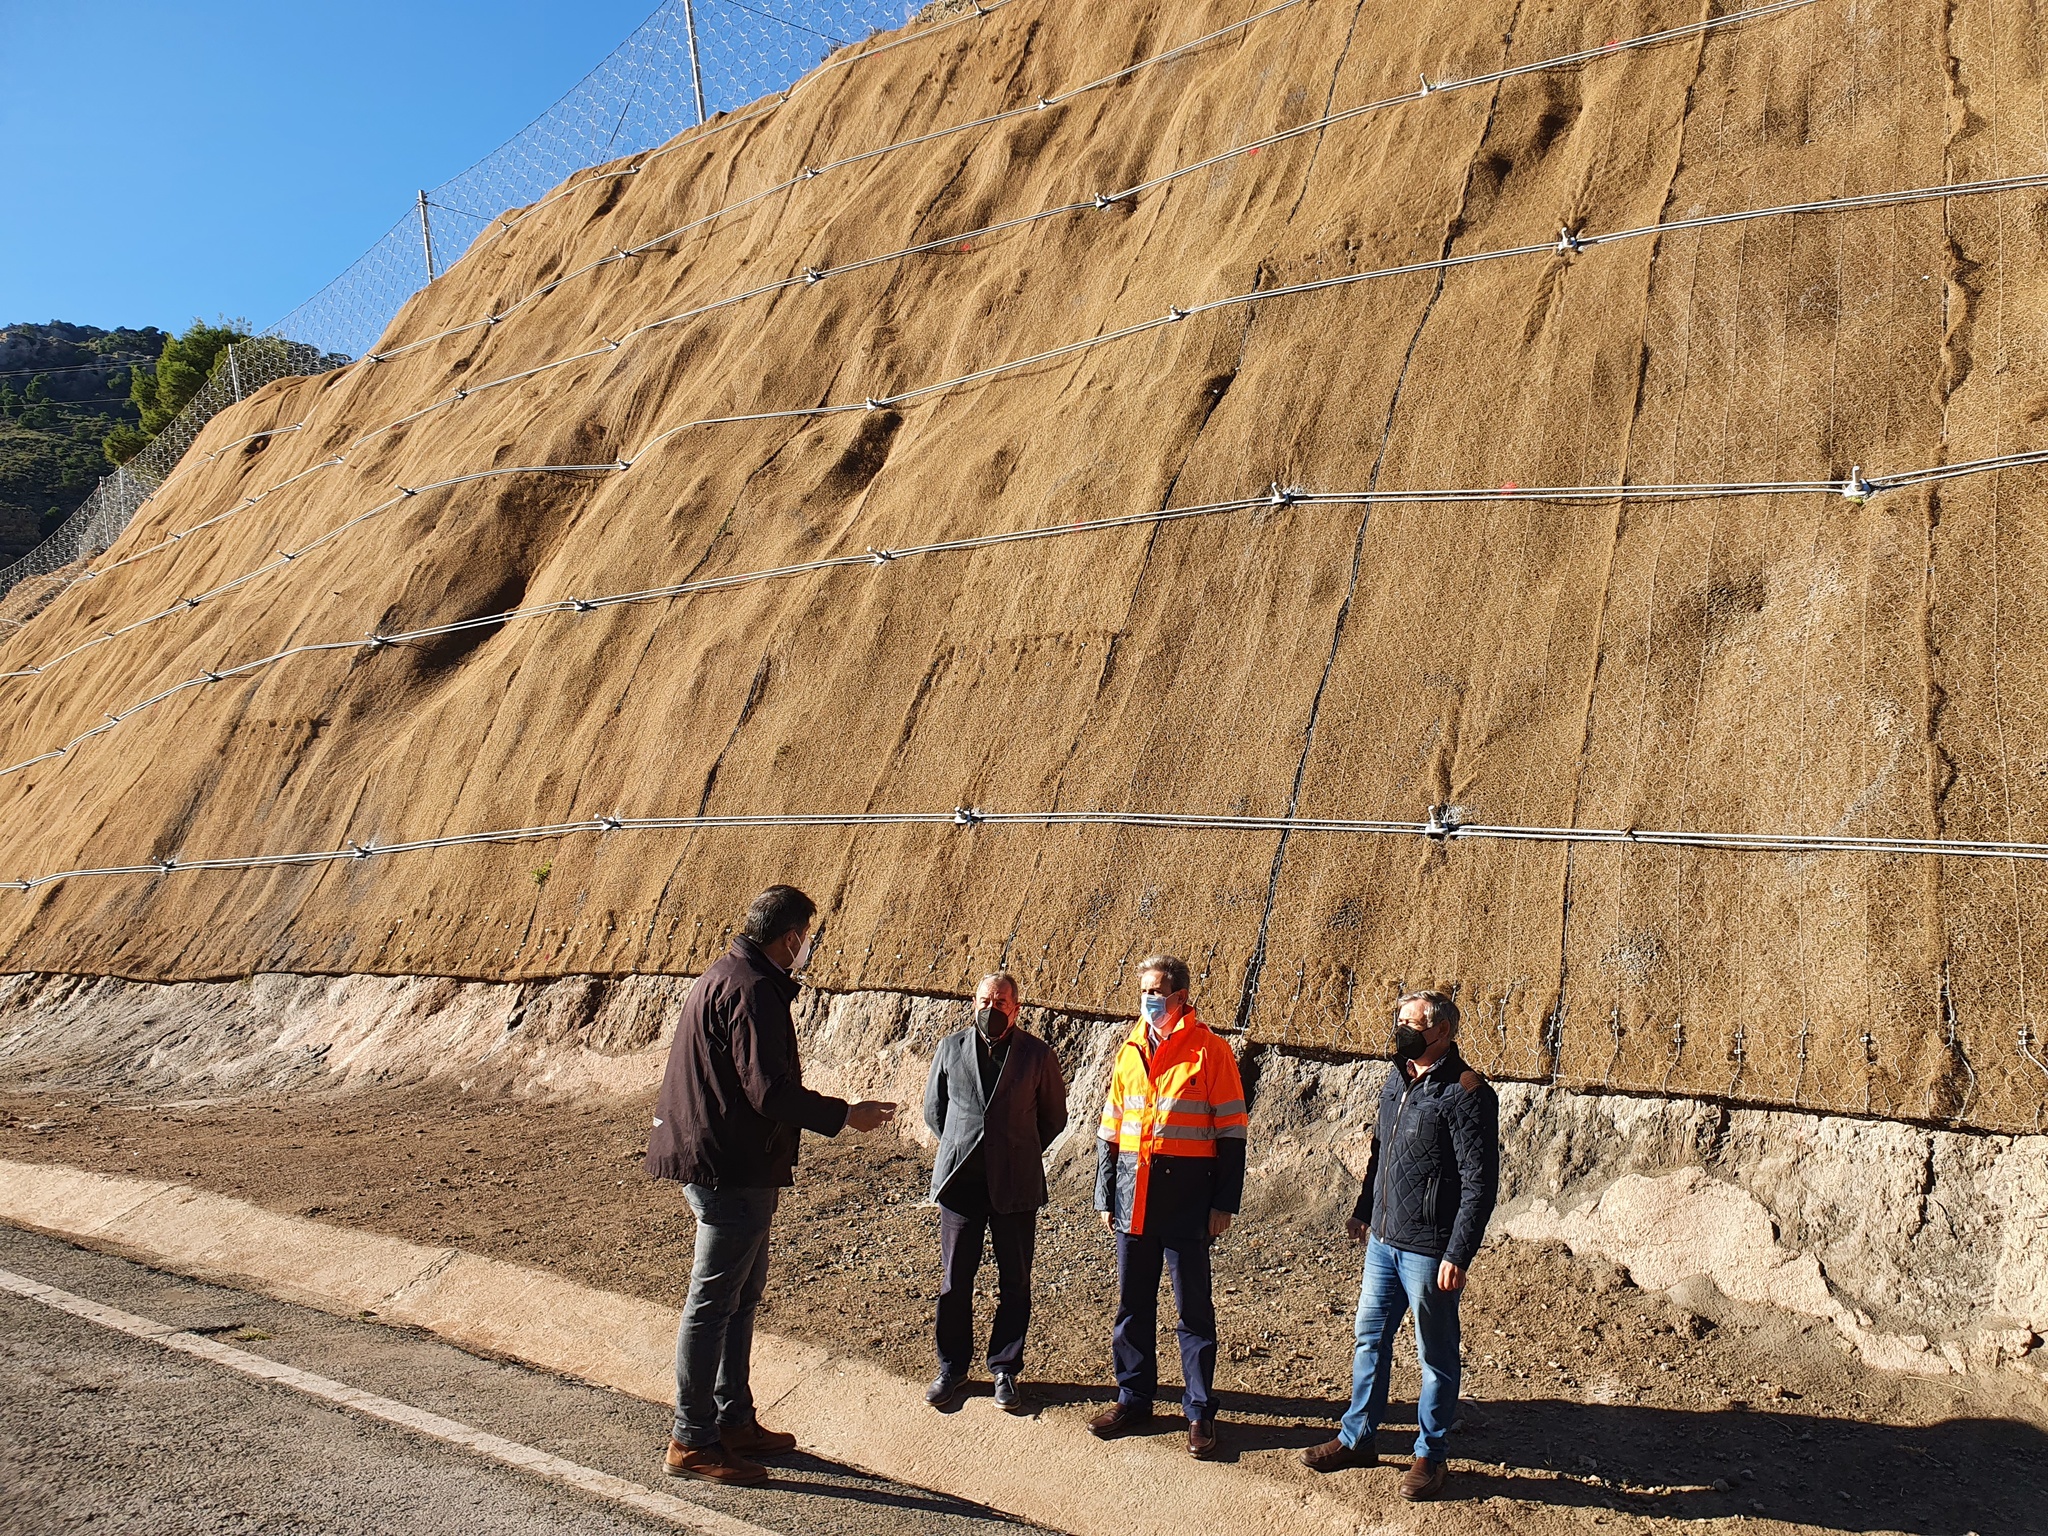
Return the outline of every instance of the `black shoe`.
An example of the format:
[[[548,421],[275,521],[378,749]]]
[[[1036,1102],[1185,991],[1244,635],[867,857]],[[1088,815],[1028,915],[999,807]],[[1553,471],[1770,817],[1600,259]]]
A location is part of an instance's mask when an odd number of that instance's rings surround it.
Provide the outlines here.
[[[993,1373],[993,1396],[995,1405],[1004,1411],[1015,1414],[1027,1412],[1026,1408],[1022,1401],[1015,1373],[1007,1370],[998,1370]]]
[[[1190,1455],[1199,1460],[1210,1460],[1218,1455],[1220,1448],[1213,1414],[1188,1421],[1187,1446]]]
[[[951,1406],[961,1394],[966,1382],[966,1376],[943,1371],[928,1387],[925,1394],[927,1403],[935,1408],[941,1409]]]

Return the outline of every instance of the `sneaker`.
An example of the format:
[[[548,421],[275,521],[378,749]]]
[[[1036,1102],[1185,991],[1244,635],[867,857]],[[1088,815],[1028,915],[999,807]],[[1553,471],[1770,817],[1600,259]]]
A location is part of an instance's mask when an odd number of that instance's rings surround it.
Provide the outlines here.
[[[690,1477],[730,1485],[754,1485],[768,1481],[768,1469],[719,1445],[690,1449],[671,1439],[664,1463],[665,1474],[674,1477]]]
[[[993,1373],[993,1397],[996,1406],[1007,1413],[1022,1413],[1027,1411],[1021,1399],[1015,1372],[999,1370]]]
[[[1326,1474],[1349,1468],[1377,1466],[1378,1458],[1376,1451],[1363,1446],[1353,1447],[1345,1445],[1338,1437],[1302,1452],[1301,1461],[1312,1470]]]
[[[1150,1426],[1154,1417],[1150,1409],[1118,1401],[1089,1419],[1087,1427],[1096,1437],[1106,1439]]]
[[[952,1405],[960,1395],[967,1377],[943,1371],[927,1388],[925,1395],[927,1403],[935,1408],[943,1409]]]
[[[1398,1492],[1403,1499],[1413,1501],[1430,1500],[1440,1495],[1446,1481],[1448,1468],[1446,1459],[1417,1457],[1401,1478],[1398,1485]]]
[[[769,1430],[756,1419],[742,1426],[720,1426],[720,1442],[727,1451],[744,1458],[784,1455],[794,1452],[798,1442],[793,1434]]]

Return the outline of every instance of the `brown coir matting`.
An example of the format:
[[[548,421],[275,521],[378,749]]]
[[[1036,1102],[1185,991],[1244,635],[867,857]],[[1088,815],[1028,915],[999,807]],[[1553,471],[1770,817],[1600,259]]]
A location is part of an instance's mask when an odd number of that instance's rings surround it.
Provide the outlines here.
[[[1196,51],[1039,112],[831,171],[403,356],[274,385],[219,418],[101,566],[346,451],[349,455],[160,552],[72,586],[0,646],[0,665],[22,668],[256,567],[412,485],[478,470],[637,457],[625,474],[493,477],[411,498],[232,592],[0,688],[0,758],[29,758],[177,680],[281,648],[906,544],[1251,496],[1276,482],[1332,490],[1822,479],[1980,457],[2048,443],[2042,193],[1776,219],[1401,277],[1229,309],[884,411],[725,423],[642,444],[670,424],[882,397],[1235,292],[1661,220],[1999,174],[2040,164],[2045,120],[2039,21],[2017,7],[1815,5],[1771,20],[1412,102],[1214,166],[1151,193],[701,314],[572,365],[452,397],[738,290],[1110,190],[1327,111],[1700,19],[1696,4],[1306,0]],[[2035,469],[1877,496],[1279,507],[818,573],[390,647],[305,656],[177,697],[0,784],[0,877],[624,816],[1061,809],[1417,820],[1436,802],[1483,823],[2032,840],[2048,837],[2048,544]],[[1472,1058],[1501,1074],[2030,1130],[2041,1122],[2041,866],[2009,861],[1151,829],[923,826],[618,833],[259,871],[82,878],[0,900],[5,967],[194,979],[268,970],[518,976],[701,968],[755,887],[793,880],[826,910],[818,983],[958,993],[1002,960],[1036,1002],[1117,1011],[1146,951],[1186,952],[1207,1013],[1273,1039],[1378,1051],[1398,988],[1456,985]],[[1248,0],[1020,0],[830,72],[750,122],[697,129],[634,176],[585,177],[468,256],[399,315],[385,348],[500,312],[541,285],[824,161],[1059,92],[1243,16]]]

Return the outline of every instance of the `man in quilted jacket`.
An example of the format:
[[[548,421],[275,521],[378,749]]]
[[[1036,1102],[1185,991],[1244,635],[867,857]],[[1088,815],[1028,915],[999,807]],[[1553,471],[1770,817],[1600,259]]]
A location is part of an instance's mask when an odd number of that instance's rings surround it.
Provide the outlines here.
[[[1413,1309],[1422,1379],[1414,1460],[1399,1482],[1400,1496],[1414,1501],[1440,1496],[1447,1478],[1446,1439],[1456,1419],[1460,1380],[1459,1298],[1497,1198],[1499,1171],[1498,1104],[1491,1085],[1463,1061],[1456,1048],[1458,1004],[1440,991],[1402,996],[1397,1006],[1393,1065],[1381,1094],[1377,1127],[1359,1199],[1346,1225],[1348,1236],[1367,1245],[1356,1324],[1352,1397],[1336,1438],[1304,1452],[1303,1461],[1318,1473],[1377,1464],[1374,1435],[1386,1415],[1393,1342],[1403,1314]]]

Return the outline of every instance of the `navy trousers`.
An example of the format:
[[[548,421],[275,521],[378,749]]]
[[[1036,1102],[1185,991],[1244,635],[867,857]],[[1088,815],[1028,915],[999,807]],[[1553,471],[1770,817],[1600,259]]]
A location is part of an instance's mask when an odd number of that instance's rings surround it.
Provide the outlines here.
[[[1218,1340],[1211,1281],[1211,1239],[1204,1233],[1167,1236],[1118,1234],[1119,1300],[1114,1329],[1114,1364],[1120,1402],[1150,1412],[1158,1387],[1157,1336],[1157,1305],[1162,1266],[1170,1278],[1178,1317],[1178,1335],[1184,1384],[1183,1409],[1190,1421],[1210,1417],[1217,1411],[1212,1385]]]

